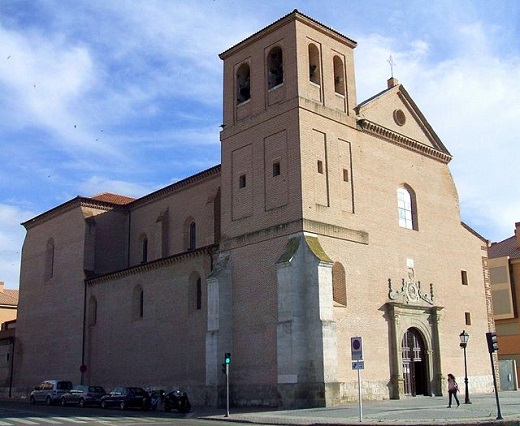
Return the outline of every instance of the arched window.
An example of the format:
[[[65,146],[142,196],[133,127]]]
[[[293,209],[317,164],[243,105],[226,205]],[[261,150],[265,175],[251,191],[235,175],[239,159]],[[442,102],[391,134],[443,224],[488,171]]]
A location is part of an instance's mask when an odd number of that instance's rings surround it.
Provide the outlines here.
[[[138,320],[144,318],[144,293],[143,288],[138,284],[134,289],[133,293],[132,302],[132,320]]]
[[[196,281],[196,308],[197,310],[201,310],[202,308],[202,284],[200,276]]]
[[[250,69],[249,64],[244,63],[239,66],[236,76],[237,92],[237,104],[243,103],[251,98],[250,90]]]
[[[139,317],[142,318],[143,318],[144,314],[144,291],[141,289],[139,296]]]
[[[309,65],[309,78],[311,82],[320,85],[320,60],[319,51],[316,45],[311,43],[308,47]]]
[[[335,91],[336,93],[345,96],[345,78],[344,65],[342,59],[336,54],[333,59],[334,83]]]
[[[46,246],[45,257],[45,279],[46,281],[51,279],[54,275],[54,260],[55,250],[54,241],[51,237],[47,242]]]
[[[202,279],[200,273],[194,270],[190,275],[189,279],[188,302],[189,311],[192,312],[200,311],[202,309],[203,301],[203,294]]]
[[[189,226],[189,250],[195,250],[196,246],[196,224],[195,222],[191,222]]]
[[[155,238],[157,238],[157,245],[160,249],[160,257],[164,257],[168,256],[169,252],[169,210],[167,207],[158,217],[156,221],[156,227]]]
[[[340,262],[334,262],[332,269],[332,275],[333,297],[333,301],[340,304],[345,306],[347,305],[346,284],[346,279],[345,270],[343,266]]]
[[[141,250],[141,263],[146,263],[148,260],[148,239],[146,235],[147,234],[141,234],[140,238]]]
[[[270,50],[267,59],[268,85],[268,89],[271,89],[277,86],[282,84],[284,80],[283,59],[283,53],[281,48],[277,46]]]
[[[406,186],[402,186],[397,189],[398,213],[399,226],[404,228],[418,230],[417,221],[417,209],[416,204],[415,195],[414,191],[410,188]]]
[[[91,296],[88,303],[87,318],[87,322],[89,326],[94,326],[97,322],[97,301],[95,297]]]

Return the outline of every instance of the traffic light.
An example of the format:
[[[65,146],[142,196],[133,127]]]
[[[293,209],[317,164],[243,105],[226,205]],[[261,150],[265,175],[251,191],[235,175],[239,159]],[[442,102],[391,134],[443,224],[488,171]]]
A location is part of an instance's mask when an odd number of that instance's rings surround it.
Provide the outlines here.
[[[231,364],[231,353],[225,353],[225,364]]]
[[[487,332],[486,335],[487,342],[489,353],[493,353],[498,350],[498,341],[497,337],[496,332]]]

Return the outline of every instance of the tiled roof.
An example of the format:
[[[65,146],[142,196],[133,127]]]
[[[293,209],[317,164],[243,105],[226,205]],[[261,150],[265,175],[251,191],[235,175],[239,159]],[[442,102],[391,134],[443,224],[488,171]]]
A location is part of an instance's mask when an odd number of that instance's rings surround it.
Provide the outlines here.
[[[135,200],[135,198],[125,196],[106,192],[104,193],[98,194],[94,196],[88,197],[94,200],[112,203],[112,204],[123,205],[129,204]]]
[[[514,234],[513,236],[506,239],[502,241],[497,243],[493,243],[488,249],[488,258],[496,258],[508,256],[512,259],[520,258],[520,246],[519,248],[517,238]]]
[[[17,306],[18,302],[19,290],[16,290],[4,289],[3,292],[0,292],[0,305],[4,305]]]

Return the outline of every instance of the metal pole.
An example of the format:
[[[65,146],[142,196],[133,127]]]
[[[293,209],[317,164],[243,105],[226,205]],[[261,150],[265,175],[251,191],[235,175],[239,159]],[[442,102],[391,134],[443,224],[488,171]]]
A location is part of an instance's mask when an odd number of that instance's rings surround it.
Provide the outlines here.
[[[493,379],[495,395],[496,399],[497,409],[497,418],[495,419],[499,420],[503,419],[501,412],[499,398],[496,379],[496,374],[494,364],[493,355],[490,351],[490,358],[492,367]]]
[[[468,382],[467,371],[467,367],[466,348],[467,344],[466,343],[463,347],[464,353],[464,358],[465,378],[464,377],[465,384],[465,404],[471,404],[469,397]]]
[[[358,393],[359,417],[359,422],[362,422],[362,407],[361,388],[360,374],[360,370],[358,367],[357,371],[358,381]]]
[[[14,364],[15,344],[15,338],[14,335],[11,339],[11,347],[10,368],[9,387],[9,391],[8,395],[10,399],[12,396],[13,381],[14,377],[13,378],[14,368]]]
[[[225,417],[229,417],[229,364],[226,363],[226,413]]]

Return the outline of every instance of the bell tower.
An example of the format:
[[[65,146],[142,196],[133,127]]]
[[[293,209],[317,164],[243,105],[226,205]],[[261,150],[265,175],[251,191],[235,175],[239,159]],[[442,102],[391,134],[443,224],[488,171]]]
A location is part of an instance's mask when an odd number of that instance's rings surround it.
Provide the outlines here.
[[[222,241],[282,224],[288,233],[306,231],[314,232],[320,222],[338,226],[354,213],[351,163],[351,143],[355,135],[355,108],[356,102],[353,55],[357,43],[296,10],[222,53],[220,57],[224,62],[224,126],[221,133],[222,155]]]
[[[265,395],[279,395],[266,403],[293,407],[332,404],[339,396],[336,325],[333,314],[332,261],[321,248],[319,236],[358,238],[355,221],[351,161],[351,145],[357,136],[355,107],[356,103],[353,56],[355,42],[295,10],[289,14],[222,53],[219,57],[224,61],[223,128],[221,135],[221,238],[219,259],[208,282],[208,296],[207,383],[215,389],[223,385],[217,370],[220,354],[231,351],[236,355],[234,367],[234,392],[245,400],[257,398],[258,389],[262,388]]]

